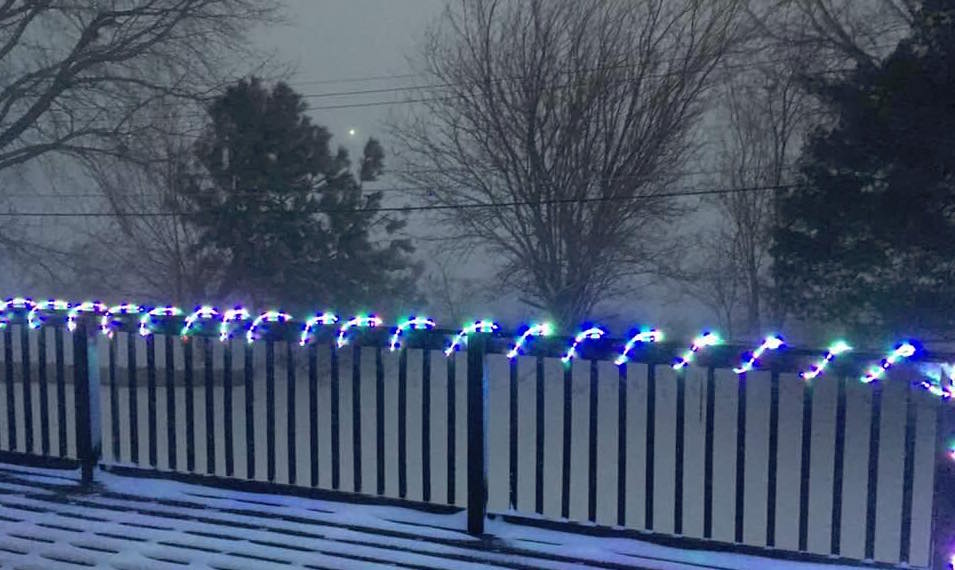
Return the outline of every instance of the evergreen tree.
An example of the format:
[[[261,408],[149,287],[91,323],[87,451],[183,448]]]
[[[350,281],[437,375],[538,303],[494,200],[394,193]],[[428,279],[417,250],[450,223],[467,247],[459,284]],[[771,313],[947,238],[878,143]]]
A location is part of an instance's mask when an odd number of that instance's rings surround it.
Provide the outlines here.
[[[955,7],[945,0],[923,0],[912,33],[877,67],[861,67],[843,80],[818,86],[818,92],[838,117],[834,127],[811,135],[802,157],[801,174],[808,187],[792,190],[778,200],[779,225],[774,236],[775,275],[789,307],[801,316],[826,318],[856,332],[874,335],[947,330],[955,320],[955,261],[951,248],[955,240],[955,148],[952,135],[955,130]]]
[[[363,192],[362,183],[373,181],[384,171],[384,149],[372,138],[365,145],[358,179],[353,173],[346,149],[331,150],[331,134],[323,127],[312,124],[301,96],[282,82],[270,89],[254,78],[231,87],[208,108],[211,122],[196,144],[195,153],[205,175],[187,193],[196,226],[201,230],[201,245],[221,254],[217,298],[281,304],[286,307],[308,309],[331,307],[346,309],[379,300],[406,299],[413,291],[415,269],[409,258],[412,248],[407,240],[394,237],[404,221],[380,215],[382,192]]]

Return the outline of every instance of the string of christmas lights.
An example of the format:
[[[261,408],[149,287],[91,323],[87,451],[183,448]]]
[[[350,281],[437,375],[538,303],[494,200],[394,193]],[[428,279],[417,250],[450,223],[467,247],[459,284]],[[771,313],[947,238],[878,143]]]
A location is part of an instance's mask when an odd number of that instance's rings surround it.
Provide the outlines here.
[[[75,331],[76,327],[76,320],[79,314],[88,312],[91,313],[103,314],[109,309],[105,304],[98,301],[86,301],[77,305],[72,305],[67,314],[67,329],[71,332]]]
[[[654,329],[638,332],[632,335],[625,345],[620,355],[616,358],[614,362],[617,366],[621,366],[628,362],[630,353],[638,344],[647,343],[652,343],[661,342],[664,337],[663,333]]]
[[[425,329],[431,329],[435,328],[436,324],[432,319],[425,317],[418,317],[412,316],[400,322],[395,328],[391,337],[389,345],[389,350],[393,352],[400,348],[400,336],[405,330],[412,329],[418,330]]]
[[[342,348],[348,343],[347,336],[348,331],[353,328],[371,328],[379,326],[383,324],[383,320],[374,315],[357,315],[343,324],[340,328],[336,344],[338,348]]]
[[[184,312],[176,306],[161,306],[152,308],[141,317],[139,323],[139,334],[143,337],[147,337],[151,335],[155,317],[164,317],[164,318],[181,316]]]
[[[683,355],[676,359],[672,367],[675,370],[681,370],[692,362],[697,352],[706,347],[719,345],[722,341],[719,335],[712,332],[705,331],[694,339],[690,347]]]
[[[472,322],[463,327],[455,336],[452,340],[450,344],[445,350],[445,355],[449,357],[457,351],[461,345],[465,343],[468,335],[476,333],[491,333],[499,329],[498,325],[492,320],[486,319]]]
[[[805,381],[810,381],[823,374],[829,363],[839,355],[852,350],[851,346],[843,340],[839,340],[832,344],[829,348],[825,357],[816,363],[808,370],[801,372],[800,375]]]
[[[183,327],[180,332],[180,336],[187,337],[197,322],[201,320],[211,320],[219,318],[219,312],[215,307],[207,306],[200,306],[195,308],[194,311],[185,318]],[[180,313],[182,312],[174,307],[169,307],[166,309],[174,309]],[[172,314],[165,315],[166,316],[177,316]]]
[[[119,324],[116,319],[121,315],[126,315],[139,314],[145,311],[145,308],[133,303],[125,303],[113,306],[108,308],[106,312],[101,318],[100,323],[100,327],[102,334],[112,338],[114,325]]]
[[[916,352],[915,346],[909,342],[904,342],[900,344],[879,363],[879,365],[871,367],[865,375],[860,378],[860,381],[867,384],[882,379],[885,375],[886,371],[899,361],[913,356]]]
[[[26,309],[28,306],[31,310],[35,309],[36,305],[31,299],[22,297],[8,298],[0,304],[0,328],[6,327],[8,320],[4,314],[10,309]]]
[[[561,359],[562,363],[569,364],[576,355],[578,346],[587,340],[599,339],[606,334],[606,331],[598,327],[594,326],[586,329],[578,333],[575,337],[571,345]]]
[[[739,374],[744,374],[752,370],[757,366],[758,360],[766,351],[777,350],[784,346],[784,342],[782,338],[778,336],[772,335],[766,337],[763,341],[740,366],[733,369],[734,373]]]
[[[309,318],[306,322],[300,337],[299,345],[303,347],[307,345],[311,337],[312,330],[319,325],[330,325],[338,322],[338,318],[335,314],[328,312],[316,314]]]
[[[550,323],[546,323],[535,324],[530,326],[518,337],[510,351],[506,355],[508,359],[512,359],[520,355],[529,338],[536,336],[549,336],[552,332],[553,327]]]
[[[10,324],[9,314],[15,311],[26,311],[26,324],[32,329],[39,329],[53,312],[66,313],[66,328],[72,332],[76,330],[78,317],[82,312],[99,315],[99,331],[111,338],[123,316],[139,314],[139,335],[146,336],[152,334],[156,319],[182,316],[184,311],[172,306],[149,308],[133,303],[126,303],[110,306],[98,301],[87,301],[76,304],[64,300],[52,299],[36,302],[26,297],[12,297],[0,302],[0,329]],[[230,339],[236,324],[250,320],[252,314],[241,306],[222,312],[212,306],[202,305],[185,317],[180,335],[185,338],[196,329],[200,320],[218,321],[219,340],[224,342]],[[887,370],[902,360],[910,358],[918,352],[914,342],[906,341],[899,344],[876,365],[869,368],[859,381],[869,383],[885,378]],[[947,375],[938,368],[912,384],[946,401],[955,397],[955,366]],[[444,353],[450,357],[466,343],[469,335],[475,333],[491,333],[499,330],[499,326],[489,318],[468,323],[452,338]],[[808,382],[819,377],[836,357],[853,349],[847,342],[841,340],[830,345],[825,355],[799,375]],[[673,368],[679,370],[691,364],[699,350],[722,343],[717,333],[705,331],[694,339],[689,349],[674,361]],[[553,335],[553,325],[545,322],[526,327],[505,355],[511,360],[520,355],[533,337]],[[279,311],[268,311],[259,315],[243,328],[247,342],[254,343],[265,323],[290,322],[294,320],[290,314]],[[436,328],[435,322],[431,318],[413,316],[399,322],[393,330],[388,347],[393,351],[401,349],[401,337],[405,330]],[[783,338],[773,335],[767,337],[733,372],[743,374],[757,367],[760,356],[771,350],[776,350],[784,346]],[[348,344],[348,334],[351,329],[382,326],[383,320],[374,315],[358,315],[341,324],[335,344],[340,348]],[[614,362],[618,365],[626,363],[632,350],[640,343],[661,342],[664,336],[661,331],[650,329],[633,333]],[[561,359],[566,364],[575,358],[582,343],[604,337],[608,333],[600,327],[588,326],[575,336]],[[300,346],[307,346],[316,327],[338,323],[339,319],[332,312],[316,313],[306,320],[299,341]]]
[[[256,339],[255,333],[259,327],[266,323],[274,323],[278,322],[283,323],[292,320],[292,316],[286,312],[272,310],[260,314],[252,323],[246,332],[246,337],[247,343],[252,344]]]
[[[232,338],[230,323],[245,321],[250,318],[250,312],[246,309],[240,306],[236,306],[236,307],[225,312],[219,326],[219,338],[220,342],[225,342]]]
[[[41,313],[43,311],[68,311],[71,306],[69,302],[55,299],[48,299],[48,300],[37,302],[28,313],[28,326],[32,329],[37,329],[41,327],[45,320]]]

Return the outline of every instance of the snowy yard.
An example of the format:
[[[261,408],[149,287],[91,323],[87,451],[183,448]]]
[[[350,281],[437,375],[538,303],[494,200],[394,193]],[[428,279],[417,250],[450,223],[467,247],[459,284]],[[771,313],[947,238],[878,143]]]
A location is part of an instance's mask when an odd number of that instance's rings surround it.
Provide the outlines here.
[[[493,538],[475,539],[464,533],[464,513],[448,514],[425,513],[409,508],[348,504],[286,496],[248,493],[162,480],[124,477],[98,470],[93,491],[81,490],[75,473],[4,465],[0,466],[0,558],[4,568],[99,567],[126,569],[191,567],[228,569],[401,567],[406,568],[633,568],[679,570],[760,568],[802,570],[817,568],[836,570],[846,567],[781,561],[724,553],[670,548],[622,538],[604,538],[526,527],[492,519],[487,528]]]

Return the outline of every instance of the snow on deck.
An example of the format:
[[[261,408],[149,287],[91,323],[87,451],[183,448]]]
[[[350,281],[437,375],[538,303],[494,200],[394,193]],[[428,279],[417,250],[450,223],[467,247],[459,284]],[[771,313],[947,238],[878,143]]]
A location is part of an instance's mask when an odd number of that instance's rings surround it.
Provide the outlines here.
[[[372,568],[476,569],[481,568],[544,569],[596,567],[680,570],[756,568],[778,570],[840,569],[848,567],[773,560],[735,554],[671,548],[630,539],[599,537],[527,527],[498,520],[488,521],[487,532],[495,538],[476,539],[464,533],[465,514],[433,514],[407,508],[342,503],[297,497],[250,493],[162,480],[125,477],[98,471],[93,489],[81,489],[75,473],[14,466],[0,465],[0,560],[3,568],[69,568],[98,567],[122,569],[169,568],[263,569],[296,567],[321,569]]]

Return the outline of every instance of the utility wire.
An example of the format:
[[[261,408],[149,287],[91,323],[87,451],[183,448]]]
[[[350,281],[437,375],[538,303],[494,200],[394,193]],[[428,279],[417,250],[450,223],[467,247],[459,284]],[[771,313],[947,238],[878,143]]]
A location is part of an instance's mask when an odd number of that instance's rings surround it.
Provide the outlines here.
[[[692,190],[623,196],[619,195],[594,197],[553,199],[533,201],[529,200],[521,200],[498,202],[478,202],[463,204],[441,204],[418,206],[406,206],[329,209],[318,209],[315,213],[348,213],[411,212],[455,210],[490,209],[526,206],[538,206],[558,204],[571,204],[601,202],[622,202],[643,199],[673,198],[731,194],[735,193],[772,192],[812,187],[806,184],[781,184],[774,185]],[[116,212],[24,212],[8,211],[0,213],[0,217],[94,217],[98,218],[111,217],[168,217],[204,215],[200,212],[138,211]]]
[[[421,85],[385,87],[385,88],[309,93],[298,93],[304,99],[314,99],[364,96],[365,95],[449,89],[456,87],[479,84],[483,85],[483,81],[474,80],[470,81],[437,83]],[[410,104],[439,101],[453,99],[459,95],[427,96],[385,101],[376,101],[310,106],[307,111],[334,110]],[[787,57],[757,61],[723,64],[717,68],[722,71],[751,69],[760,66],[789,62]],[[586,73],[594,73],[608,70],[634,68],[639,67],[642,63],[626,63],[565,72],[566,75]],[[852,71],[852,67],[841,67],[803,74],[807,76],[821,76]],[[685,74],[686,70],[671,70],[645,74],[642,78],[659,78]],[[587,79],[583,79],[547,88],[552,90],[564,89],[586,83]],[[521,81],[523,76],[492,78],[489,83],[498,84],[514,81]],[[182,115],[196,117],[205,116],[204,112],[193,112]],[[368,79],[373,81],[374,75],[367,78],[352,78],[353,81]],[[617,82],[626,83],[629,78],[619,78]],[[393,76],[398,77],[416,76],[413,74]],[[105,110],[98,107],[86,107],[90,109]],[[678,59],[671,59],[670,62],[678,62]],[[376,76],[383,79],[389,76]],[[74,109],[84,108],[75,105]],[[287,83],[294,84],[292,80]]]
[[[29,193],[25,192],[7,193],[0,192],[0,198],[38,198],[45,199],[129,197],[156,198],[163,196],[154,193],[129,191],[131,192],[108,192],[60,193],[55,192],[39,193]],[[391,187],[362,188],[363,194],[382,193],[408,193],[427,192],[433,190],[436,185],[408,185]],[[621,175],[593,179],[594,183],[612,183],[620,181],[643,182],[651,182],[658,179],[661,175]],[[673,176],[684,178],[696,176],[703,176],[725,174],[738,174],[740,169],[727,168],[723,169],[691,170],[669,173]],[[388,174],[409,175],[443,172],[447,169],[430,168],[432,169],[411,169],[387,171]],[[230,190],[223,193],[230,195],[241,195],[264,196],[264,192],[257,190]],[[303,188],[301,189],[288,189],[284,193],[290,195],[301,193],[321,192],[321,189]],[[747,168],[742,170],[757,175],[761,170],[755,168]],[[780,168],[786,171],[793,171],[798,167],[786,165]],[[481,170],[492,173],[497,172],[492,168],[488,167]],[[556,186],[551,183],[541,183],[546,186]]]

